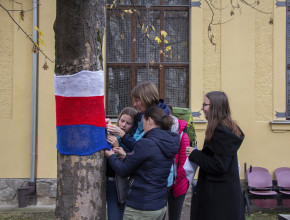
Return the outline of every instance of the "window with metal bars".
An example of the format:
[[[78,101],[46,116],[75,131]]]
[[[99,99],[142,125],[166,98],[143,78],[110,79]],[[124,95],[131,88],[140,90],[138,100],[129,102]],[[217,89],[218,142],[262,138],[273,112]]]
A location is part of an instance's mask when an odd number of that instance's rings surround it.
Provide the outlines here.
[[[106,117],[116,117],[124,107],[131,105],[130,93],[135,86],[140,83],[146,81],[152,81],[159,88],[160,98],[164,99],[166,103],[174,106],[185,107],[189,107],[189,11],[190,1],[186,0],[123,0],[118,6],[110,7],[114,0],[109,0],[107,9],[106,42]],[[155,31],[147,32],[143,32],[146,26],[152,25]],[[156,35],[162,40],[159,44],[155,39]],[[166,37],[161,35],[161,30],[167,33]],[[136,13],[127,13],[130,9]],[[169,45],[170,50],[166,51]]]

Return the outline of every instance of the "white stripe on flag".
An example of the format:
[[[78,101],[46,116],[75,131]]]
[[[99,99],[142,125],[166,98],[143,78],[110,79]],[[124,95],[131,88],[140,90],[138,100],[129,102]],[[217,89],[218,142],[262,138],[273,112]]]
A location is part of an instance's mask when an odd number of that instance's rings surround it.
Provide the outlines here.
[[[54,75],[55,96],[56,95],[67,97],[80,97],[99,96],[103,96],[104,94],[104,73],[102,70],[98,71],[92,71],[84,70],[82,71],[77,73],[73,75],[66,75],[58,76]]]

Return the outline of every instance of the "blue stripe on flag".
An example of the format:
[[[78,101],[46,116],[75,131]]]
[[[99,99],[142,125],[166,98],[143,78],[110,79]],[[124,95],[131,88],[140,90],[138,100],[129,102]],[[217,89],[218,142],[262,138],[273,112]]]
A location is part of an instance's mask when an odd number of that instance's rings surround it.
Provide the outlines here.
[[[66,125],[62,126],[56,126],[57,132],[57,149],[61,154],[72,155],[76,155],[85,156],[90,155],[100,150],[105,149],[111,150],[111,147],[107,141],[105,127],[98,127],[91,125]]]

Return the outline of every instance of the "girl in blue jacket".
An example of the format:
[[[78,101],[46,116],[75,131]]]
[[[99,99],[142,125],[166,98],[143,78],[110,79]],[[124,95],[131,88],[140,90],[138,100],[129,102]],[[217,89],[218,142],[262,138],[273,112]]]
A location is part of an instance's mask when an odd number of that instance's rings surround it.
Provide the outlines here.
[[[171,117],[165,113],[162,109],[156,106],[152,106],[143,111],[143,128],[145,133],[142,139],[136,142],[134,149],[131,154],[127,154],[119,147],[109,151],[105,150],[105,154],[112,168],[121,176],[130,176],[130,189],[128,194],[124,217],[125,220],[130,219],[134,216],[134,219],[144,219],[161,220],[166,212],[167,194],[167,179],[175,156],[179,148],[180,140],[179,135],[169,131],[173,122]],[[124,158],[122,162],[115,153]]]

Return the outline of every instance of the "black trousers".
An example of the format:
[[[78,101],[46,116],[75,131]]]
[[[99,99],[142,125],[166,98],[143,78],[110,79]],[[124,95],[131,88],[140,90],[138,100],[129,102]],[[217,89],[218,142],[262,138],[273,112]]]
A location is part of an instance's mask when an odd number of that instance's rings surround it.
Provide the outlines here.
[[[170,187],[168,190],[167,196],[168,194],[168,219],[171,220],[180,220],[182,211],[183,205],[185,199],[186,193],[177,197],[174,197],[173,193]]]

